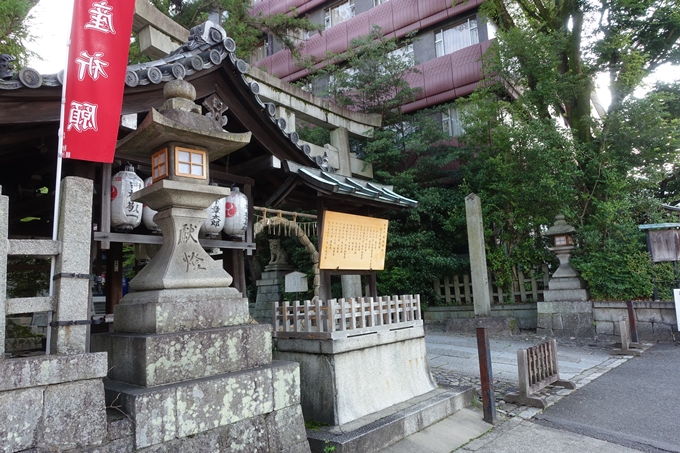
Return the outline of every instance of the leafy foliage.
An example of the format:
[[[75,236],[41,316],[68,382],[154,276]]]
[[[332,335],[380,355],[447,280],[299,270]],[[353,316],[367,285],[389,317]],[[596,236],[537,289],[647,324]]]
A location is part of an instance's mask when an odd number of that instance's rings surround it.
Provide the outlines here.
[[[10,269],[7,273],[7,298],[35,297],[47,294],[49,287],[49,278],[50,274],[49,265],[49,261],[30,257],[22,257],[12,259]]]
[[[460,235],[450,233],[447,221],[450,212],[462,205],[462,198],[452,196],[449,186],[458,179],[458,169],[454,164],[460,152],[435,118],[436,110],[423,111],[406,115],[401,110],[401,106],[415,98],[417,92],[408,85],[407,76],[413,70],[413,61],[405,58],[396,51],[399,46],[410,42],[410,38],[401,42],[384,37],[377,26],[367,36],[352,40],[349,51],[341,55],[328,55],[329,66],[315,72],[310,82],[317,86],[327,83],[325,94],[343,106],[366,113],[381,114],[382,126],[376,129],[371,137],[356,147],[364,160],[372,163],[375,177],[382,183],[390,185],[400,194],[418,201],[417,209],[388,213],[390,222],[385,270],[378,273],[378,290],[380,294],[420,294],[424,302],[437,303],[432,281],[466,267],[468,261],[458,256]],[[323,130],[307,128],[301,132],[301,138],[319,144],[325,139]]]
[[[26,43],[32,40],[31,31],[25,21],[30,17],[30,10],[37,4],[37,0],[3,0],[0,4],[0,54],[6,54],[14,56],[17,60],[15,64],[16,67],[24,67],[29,57],[35,55],[26,48]]]
[[[477,192],[483,200],[488,256],[493,271],[508,274],[508,269],[546,258],[540,239],[541,225],[550,225],[555,214],[563,212],[580,233],[580,248],[574,263],[590,286],[593,297],[604,299],[639,298],[650,297],[654,269],[645,250],[644,236],[635,225],[664,218],[657,195],[675,198],[675,178],[667,173],[676,167],[680,130],[677,116],[678,86],[661,86],[641,97],[632,96],[645,77],[664,63],[679,63],[680,5],[667,0],[558,2],[551,0],[494,0],[484,5],[486,15],[499,27],[497,42],[484,57],[487,83],[466,102],[475,105],[474,115],[466,115],[465,134],[461,139],[465,147],[464,183],[460,189]],[[596,73],[608,72],[612,101],[608,109],[598,112],[590,107]]]

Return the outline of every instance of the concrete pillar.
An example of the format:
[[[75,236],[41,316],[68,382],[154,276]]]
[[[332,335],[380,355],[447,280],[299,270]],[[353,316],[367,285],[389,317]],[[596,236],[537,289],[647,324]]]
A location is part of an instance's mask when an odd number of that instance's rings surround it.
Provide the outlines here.
[[[486,261],[483,221],[481,207],[481,200],[476,194],[472,193],[465,198],[469,249],[474,309],[475,317],[487,317],[491,316],[490,297],[487,266]]]
[[[73,321],[89,319],[89,309],[88,304],[90,263],[93,181],[88,179],[67,176],[62,182],[61,197],[61,206],[59,216],[58,239],[62,247],[55,266],[55,281],[54,292],[56,300],[56,311],[52,321]],[[56,354],[72,354],[85,353],[89,326],[83,325],[52,327],[51,350]]]
[[[9,198],[1,194],[2,185],[0,187],[0,361],[4,359],[5,353],[5,334],[6,298],[7,259],[8,245],[7,234],[8,236],[8,220]]]
[[[352,176],[351,172],[349,140],[348,129],[340,127],[331,131],[330,136],[331,145],[338,149],[339,165],[338,169],[336,171],[337,174],[350,177]]]

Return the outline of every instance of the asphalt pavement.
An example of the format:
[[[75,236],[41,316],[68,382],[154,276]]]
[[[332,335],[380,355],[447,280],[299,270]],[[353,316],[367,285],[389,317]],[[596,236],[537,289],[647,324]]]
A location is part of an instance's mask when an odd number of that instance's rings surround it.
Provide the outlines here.
[[[680,428],[676,419],[680,405],[680,347],[672,343],[658,343],[645,351],[640,357],[636,357],[607,373],[557,402],[535,417],[538,424],[598,439],[647,452],[680,452]]]

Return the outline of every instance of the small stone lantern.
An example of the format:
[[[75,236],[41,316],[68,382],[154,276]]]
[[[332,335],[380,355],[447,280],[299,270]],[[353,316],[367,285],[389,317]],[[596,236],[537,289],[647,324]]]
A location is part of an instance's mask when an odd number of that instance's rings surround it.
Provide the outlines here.
[[[563,214],[556,215],[554,225],[549,228],[545,235],[553,238],[553,242],[554,246],[548,249],[557,256],[560,263],[559,267],[553,274],[553,278],[578,278],[579,274],[571,265],[569,261],[571,256],[571,251],[576,248],[574,244],[572,234],[576,229],[566,222]]]
[[[583,283],[577,271],[573,268],[569,262],[572,250],[576,248],[572,234],[575,230],[573,226],[569,225],[562,214],[555,215],[555,222],[544,235],[553,237],[553,247],[548,247],[549,250],[555,254],[560,262],[559,266],[552,276],[552,279],[575,279],[574,284],[569,286],[576,288],[583,288]]]

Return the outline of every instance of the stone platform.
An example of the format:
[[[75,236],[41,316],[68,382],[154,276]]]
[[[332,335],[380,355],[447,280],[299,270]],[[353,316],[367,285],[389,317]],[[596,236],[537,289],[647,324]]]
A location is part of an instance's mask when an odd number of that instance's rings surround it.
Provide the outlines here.
[[[168,289],[127,294],[115,310],[116,332],[92,335],[91,349],[108,353],[108,378],[104,380],[107,406],[117,408],[132,420],[132,451],[150,448],[154,451],[180,451],[309,452],[300,403],[300,376],[298,363],[272,361],[271,325],[247,324],[247,301],[232,288],[208,288],[204,289]],[[240,441],[245,442],[240,450],[234,448]]]
[[[399,441],[404,438],[433,424],[472,404],[475,391],[473,387],[443,387],[361,418],[341,426],[323,426],[316,430],[308,429],[307,434],[312,453],[322,453],[326,447],[335,447],[335,453],[370,453],[379,451]]]
[[[299,404],[299,374],[297,364],[286,362],[273,362],[266,366],[151,388],[147,388],[105,379],[107,404],[116,406],[135,420],[134,433],[135,447],[141,448],[192,436],[211,430],[232,425],[254,417],[265,416],[277,413],[293,415],[295,419],[287,429],[303,427],[302,416]],[[297,443],[305,441],[302,435]]]

